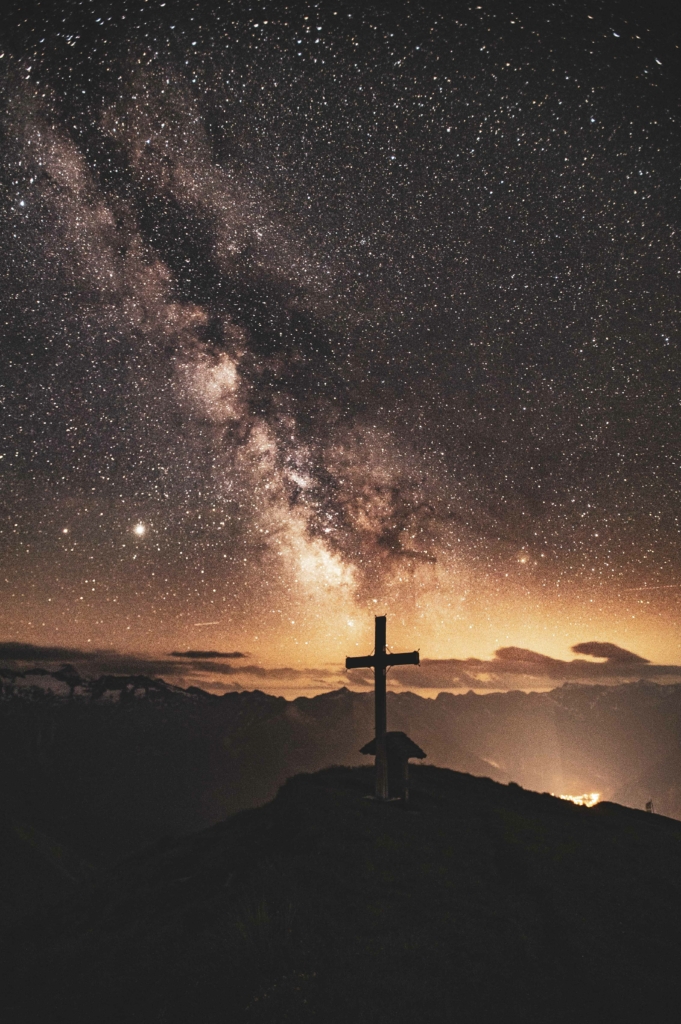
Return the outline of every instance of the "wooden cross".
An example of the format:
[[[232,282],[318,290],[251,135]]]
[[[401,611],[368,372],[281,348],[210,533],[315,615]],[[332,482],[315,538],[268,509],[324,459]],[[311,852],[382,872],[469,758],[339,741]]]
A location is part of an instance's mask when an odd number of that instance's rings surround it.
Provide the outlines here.
[[[374,667],[375,699],[376,775],[375,796],[377,800],[386,800],[388,796],[388,780],[386,738],[387,721],[386,704],[386,670],[388,666],[399,665],[419,665],[419,651],[401,654],[386,653],[386,616],[375,616],[375,646],[373,655],[362,657],[346,657],[346,669]]]

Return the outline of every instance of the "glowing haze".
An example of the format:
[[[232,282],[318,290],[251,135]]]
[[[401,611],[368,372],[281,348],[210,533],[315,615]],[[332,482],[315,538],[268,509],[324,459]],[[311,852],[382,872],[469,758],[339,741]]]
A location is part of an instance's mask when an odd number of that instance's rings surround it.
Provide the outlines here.
[[[486,658],[509,645],[568,660],[576,643],[601,639],[663,663],[679,662],[681,424],[679,418],[678,110],[669,65],[679,54],[666,30],[617,6],[524,4],[522,18],[505,5],[387,6],[385,11],[292,5],[93,4],[16,17],[3,58],[2,383],[4,415],[0,448],[3,496],[0,632],[6,641],[161,657],[176,649],[246,652],[252,665],[310,670],[309,685],[335,684],[345,655],[370,650],[373,613],[389,614],[389,643],[433,659]],[[246,673],[242,685],[267,684]]]

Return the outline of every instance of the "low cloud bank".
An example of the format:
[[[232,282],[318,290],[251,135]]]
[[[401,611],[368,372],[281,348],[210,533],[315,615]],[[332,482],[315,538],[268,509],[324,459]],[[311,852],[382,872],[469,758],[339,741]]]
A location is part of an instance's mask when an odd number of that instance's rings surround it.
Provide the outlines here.
[[[41,646],[28,643],[6,641],[0,643],[0,662],[10,662],[17,661],[37,663],[60,661],[74,661],[89,657],[96,652],[86,652],[79,649],[56,646]]]
[[[266,668],[257,664],[241,664],[248,656],[240,652],[196,651],[173,652],[167,657],[156,658],[124,653],[108,649],[84,649],[56,646],[44,646],[21,642],[6,641],[0,643],[0,672],[25,674],[34,670],[54,672],[71,665],[83,679],[93,680],[102,675],[141,676],[165,679],[183,687],[194,685],[218,693],[247,688],[314,690],[335,689],[348,682],[343,669],[278,667]],[[356,680],[357,685],[363,685],[362,680]],[[236,660],[238,664],[230,664],[230,660]]]
[[[588,655],[593,657],[604,658],[613,663],[624,663],[649,664],[648,659],[643,658],[612,643],[592,641],[575,645],[571,648],[575,653]]]
[[[185,651],[176,651],[170,652],[170,656],[176,658],[185,658],[194,660],[211,659],[240,659],[248,656],[243,653],[238,651],[230,652],[191,650]]]
[[[11,672],[26,672],[32,669],[58,670],[65,664],[73,665],[83,677],[92,679],[102,674],[137,675],[166,679],[182,686],[197,685],[217,693],[245,688],[313,690],[332,689],[345,685],[370,688],[374,683],[371,670],[357,670],[347,673],[341,668],[267,668],[257,664],[241,663],[248,657],[241,652],[195,651],[172,652],[168,657],[156,658],[124,654],[113,650],[92,650],[14,642],[0,642],[0,667]],[[612,684],[640,679],[663,682],[681,681],[681,666],[652,664],[645,659],[612,643],[592,641],[574,645],[573,652],[603,659],[597,662],[578,657],[569,661],[556,659],[525,648],[507,647],[498,649],[493,659],[423,659],[419,667],[399,666],[389,670],[388,685],[397,688],[446,690],[450,689],[533,690],[551,689],[564,682]]]
[[[424,659],[420,668],[400,667],[392,670],[393,677],[403,686],[423,688],[524,689],[549,689],[563,682],[602,683],[616,683],[639,679],[666,681],[681,679],[681,666],[651,664],[647,659],[610,643],[594,641],[577,644],[572,647],[573,652],[605,659],[597,662],[578,657],[569,661],[553,658],[525,648],[507,647],[498,649],[493,659]]]

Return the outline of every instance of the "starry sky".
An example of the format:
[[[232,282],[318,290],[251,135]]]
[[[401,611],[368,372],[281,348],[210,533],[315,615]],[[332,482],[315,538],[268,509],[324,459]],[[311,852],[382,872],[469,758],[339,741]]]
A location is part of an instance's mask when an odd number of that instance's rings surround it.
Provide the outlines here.
[[[681,660],[681,496],[679,178],[679,32],[672,5],[605,2],[319,4],[158,2],[11,4],[2,47],[2,214],[0,220],[0,639],[155,657],[186,649],[246,653],[253,665],[332,671],[346,654],[370,653],[374,613],[388,613],[389,644],[437,659],[489,658],[497,647],[521,647],[563,660],[576,643],[608,641],[665,664]]]

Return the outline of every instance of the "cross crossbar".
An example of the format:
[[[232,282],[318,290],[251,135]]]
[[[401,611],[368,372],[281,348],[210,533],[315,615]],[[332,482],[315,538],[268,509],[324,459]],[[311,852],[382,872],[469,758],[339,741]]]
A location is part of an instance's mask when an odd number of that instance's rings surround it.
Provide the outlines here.
[[[386,653],[378,662],[375,655],[371,656],[349,657],[346,658],[346,669],[359,668],[372,668],[381,663],[388,667],[395,665],[419,665],[419,651],[400,654],[394,654]]]

